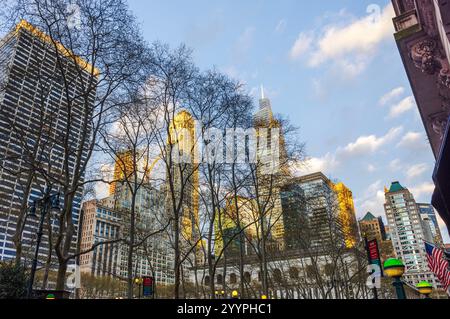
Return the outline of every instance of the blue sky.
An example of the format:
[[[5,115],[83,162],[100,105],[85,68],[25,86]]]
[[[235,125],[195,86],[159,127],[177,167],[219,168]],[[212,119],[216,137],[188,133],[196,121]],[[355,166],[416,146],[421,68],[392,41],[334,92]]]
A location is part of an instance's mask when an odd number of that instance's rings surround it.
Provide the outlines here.
[[[204,69],[215,67],[245,83],[257,100],[259,86],[263,84],[272,103],[274,112],[287,115],[294,124],[300,127],[301,139],[307,143],[308,165],[303,171],[322,171],[332,178],[343,182],[353,191],[359,219],[369,210],[376,215],[384,215],[384,187],[397,180],[412,191],[418,201],[430,203],[433,186],[431,178],[434,161],[393,36],[392,18],[393,12],[389,1],[360,0],[318,1],[285,0],[281,1],[255,0],[193,0],[189,1],[175,0],[129,0],[130,7],[137,17],[147,41],[161,40],[175,47],[182,43],[193,49],[195,62]],[[443,228],[444,236],[449,233]]]

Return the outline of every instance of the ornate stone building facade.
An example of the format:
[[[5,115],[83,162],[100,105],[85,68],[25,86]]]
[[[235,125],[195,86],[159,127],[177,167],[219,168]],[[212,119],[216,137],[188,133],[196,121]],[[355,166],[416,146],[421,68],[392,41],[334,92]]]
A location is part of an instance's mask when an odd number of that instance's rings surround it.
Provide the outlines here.
[[[437,162],[433,178],[436,185],[436,190],[433,196],[433,204],[449,227],[450,223],[450,158],[449,120],[450,112],[450,2],[446,0],[392,0],[396,15],[393,21],[396,29],[395,37],[409,80],[435,157]]]

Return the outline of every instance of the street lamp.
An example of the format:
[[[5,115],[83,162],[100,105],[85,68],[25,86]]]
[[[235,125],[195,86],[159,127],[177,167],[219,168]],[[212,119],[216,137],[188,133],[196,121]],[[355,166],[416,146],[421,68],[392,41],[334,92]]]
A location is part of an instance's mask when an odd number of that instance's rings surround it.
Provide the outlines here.
[[[135,278],[134,282],[138,285],[138,299],[141,299],[141,286],[143,282],[143,278]]]
[[[225,294],[225,291],[223,290],[219,291],[215,291],[215,293],[216,299],[220,299],[224,298]]]
[[[236,290],[232,291],[232,295],[231,293],[232,299],[238,299],[239,295],[238,291]]]
[[[398,299],[407,299],[406,296],[404,288],[403,283],[401,279],[405,271],[405,267],[402,261],[394,258],[393,258],[386,260],[384,264],[384,271],[387,276],[392,278],[394,279],[393,286],[395,287]]]
[[[35,252],[31,269],[27,292],[27,297],[30,298],[32,294],[34,282],[38,259],[40,245],[43,234],[43,227],[47,213],[50,211],[60,211],[60,193],[51,195],[51,188],[47,187],[44,197],[40,199],[34,201],[30,209],[29,217],[37,218],[37,206],[39,206],[41,215],[40,222],[38,228],[36,246]]]
[[[433,290],[433,285],[426,281],[423,281],[416,285],[416,287],[420,293],[421,294],[425,296],[425,299],[431,299],[430,296]]]

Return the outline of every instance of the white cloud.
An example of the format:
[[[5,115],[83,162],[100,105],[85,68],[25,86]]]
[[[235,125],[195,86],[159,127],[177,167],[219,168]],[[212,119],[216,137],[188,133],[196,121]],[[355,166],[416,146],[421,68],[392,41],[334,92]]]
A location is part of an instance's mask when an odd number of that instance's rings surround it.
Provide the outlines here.
[[[318,172],[322,172],[326,174],[331,172],[340,164],[332,153],[328,153],[323,157],[310,157],[303,163],[298,164],[295,168],[294,175],[299,176],[310,174]]]
[[[429,202],[434,191],[435,187],[435,185],[431,182],[426,182],[409,189],[412,194],[413,194],[415,199],[418,201],[424,201],[424,200]]]
[[[256,32],[256,28],[252,27],[247,27],[239,37],[236,42],[234,48],[234,57],[235,61],[240,62],[242,62],[242,60],[247,53],[249,51],[253,44],[253,40],[255,32]]]
[[[98,182],[95,184],[95,188],[96,198],[104,198],[109,196],[109,192],[110,184],[107,182],[110,182],[114,180],[114,169],[115,165],[113,164],[101,164],[99,169],[98,170],[99,174],[98,178],[102,178],[101,179],[106,182]]]
[[[281,19],[277,25],[275,29],[275,32],[278,33],[283,33],[287,26],[287,21],[285,19]]]
[[[443,237],[444,243],[450,243],[450,236],[448,229],[446,225],[442,219],[439,215],[440,214],[436,214],[438,222],[441,232],[441,233]]]
[[[384,145],[392,141],[402,132],[403,128],[402,127],[398,127],[392,129],[385,135],[381,137],[377,137],[376,135],[364,136],[359,137],[355,142],[347,145],[342,151],[344,154],[352,156],[373,153],[380,149]]]
[[[329,60],[336,60],[345,57],[349,54],[371,54],[382,41],[391,38],[394,31],[392,21],[394,14],[392,4],[386,6],[378,19],[374,19],[373,16],[367,16],[359,19],[349,24],[342,27],[338,26],[328,26],[322,36],[318,41],[318,49],[313,53],[309,62],[310,66],[317,66]]]
[[[106,183],[99,182],[95,184],[95,190],[96,198],[101,199],[105,198],[109,196],[109,191],[110,185]]]
[[[383,96],[380,98],[379,103],[381,105],[385,105],[395,99],[403,95],[405,91],[405,88],[403,87],[398,87],[387,93]]]
[[[310,33],[301,32],[303,33],[300,33],[292,48],[291,47],[290,55],[291,59],[296,59],[300,57],[309,50],[311,49],[311,46],[314,39],[313,35]]]
[[[396,172],[402,169],[402,161],[399,159],[395,159],[390,162],[389,167],[392,170],[390,171]]]
[[[357,207],[358,217],[361,218],[368,212],[372,212],[376,216],[382,216],[384,212],[384,206],[385,200],[384,187],[381,180],[378,180],[367,187],[362,197],[355,200]]]
[[[421,149],[427,146],[426,139],[423,133],[417,132],[409,132],[405,135],[404,135],[400,142],[397,145],[397,147],[401,147],[409,149]]]
[[[297,59],[303,56],[309,49],[310,53],[307,60],[308,67],[318,67],[325,63],[330,62],[346,77],[353,77],[364,71],[374,55],[379,45],[384,41],[391,38],[394,31],[392,20],[394,13],[392,5],[390,3],[380,12],[357,19],[355,19],[345,24],[337,22],[327,25],[321,30],[317,30],[301,33],[293,45],[290,51],[290,58]],[[341,15],[341,18],[347,18],[347,15]],[[312,35],[317,33],[317,37]]]
[[[350,157],[372,154],[379,150],[381,147],[395,139],[402,131],[404,127],[399,127],[393,128],[385,135],[380,137],[373,135],[359,137],[354,143],[350,143],[345,147],[339,147],[336,152],[328,153],[324,156],[320,157],[311,157],[304,162],[296,165],[294,174],[299,176],[320,171],[326,173],[331,173],[337,168]],[[366,169],[370,172],[374,172],[377,168],[370,164]]]
[[[360,58],[356,57],[354,60],[350,61],[346,59],[344,59],[335,62],[335,66],[336,72],[340,74],[343,78],[347,79],[351,79],[354,78],[360,74],[365,70],[367,66],[369,61],[368,60],[364,58]]]
[[[372,173],[376,171],[377,169],[374,165],[370,164],[367,166],[367,168],[368,172]]]
[[[328,91],[327,93],[326,87],[323,83],[323,81],[319,79],[313,79],[311,83],[314,94],[319,100],[323,100],[327,98],[327,97]]]
[[[389,118],[395,118],[401,115],[410,110],[414,109],[415,105],[415,101],[413,97],[411,96],[405,98],[397,104],[393,105],[390,109]]]
[[[416,178],[421,176],[426,172],[427,172],[429,168],[428,164],[424,163],[420,163],[422,164],[418,164],[410,166],[407,170],[406,173],[407,178],[410,179]]]

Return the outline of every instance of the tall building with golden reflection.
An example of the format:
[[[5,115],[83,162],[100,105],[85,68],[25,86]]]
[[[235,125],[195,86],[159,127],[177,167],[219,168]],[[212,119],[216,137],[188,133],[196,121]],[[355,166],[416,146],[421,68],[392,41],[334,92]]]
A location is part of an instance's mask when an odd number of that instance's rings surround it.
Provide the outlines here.
[[[270,228],[270,238],[275,241],[280,249],[285,248],[285,238],[286,230],[283,212],[281,196],[281,189],[292,177],[286,163],[287,154],[282,125],[275,117],[273,113],[270,99],[265,96],[264,89],[261,87],[261,97],[259,101],[259,109],[254,116],[254,126],[257,131],[256,135],[258,136],[257,149],[258,160],[257,169],[257,180],[259,191],[259,196],[258,200],[262,207],[267,207],[269,211],[260,213],[265,215],[266,224],[264,228]]]
[[[132,175],[134,171],[133,159],[133,155],[132,151],[129,150],[118,153],[114,166],[113,181],[110,185],[109,192],[110,195],[114,195],[117,187],[117,183],[119,183]]]
[[[216,214],[214,225],[215,235],[214,249],[216,258],[217,257],[222,254],[235,255],[239,253],[242,236],[246,236],[248,238],[256,238],[259,225],[258,215],[256,213],[256,204],[255,200],[239,196],[235,199],[233,196],[226,199],[225,203],[225,207],[221,208]],[[246,240],[243,240],[242,244],[246,245]],[[225,245],[227,247],[223,253]]]
[[[356,245],[359,240],[358,229],[355,210],[354,204],[353,197],[351,190],[342,183],[336,183],[338,184],[333,184],[333,188],[336,194],[339,207],[339,215],[338,215],[341,225],[346,247],[348,248],[352,248]]]
[[[188,241],[192,241],[196,236],[199,223],[199,174],[197,161],[198,151],[196,136],[195,120],[188,111],[184,110],[176,114],[172,123],[169,128],[169,133],[167,151],[172,150],[172,157],[173,161],[171,171],[175,198],[179,200],[182,196],[182,205],[180,222],[180,226],[182,238]],[[166,191],[169,192],[170,185],[166,182]],[[169,213],[172,204],[168,202],[167,206]],[[167,201],[171,199],[170,193],[168,193]],[[167,179],[169,182],[169,176],[167,171]]]

